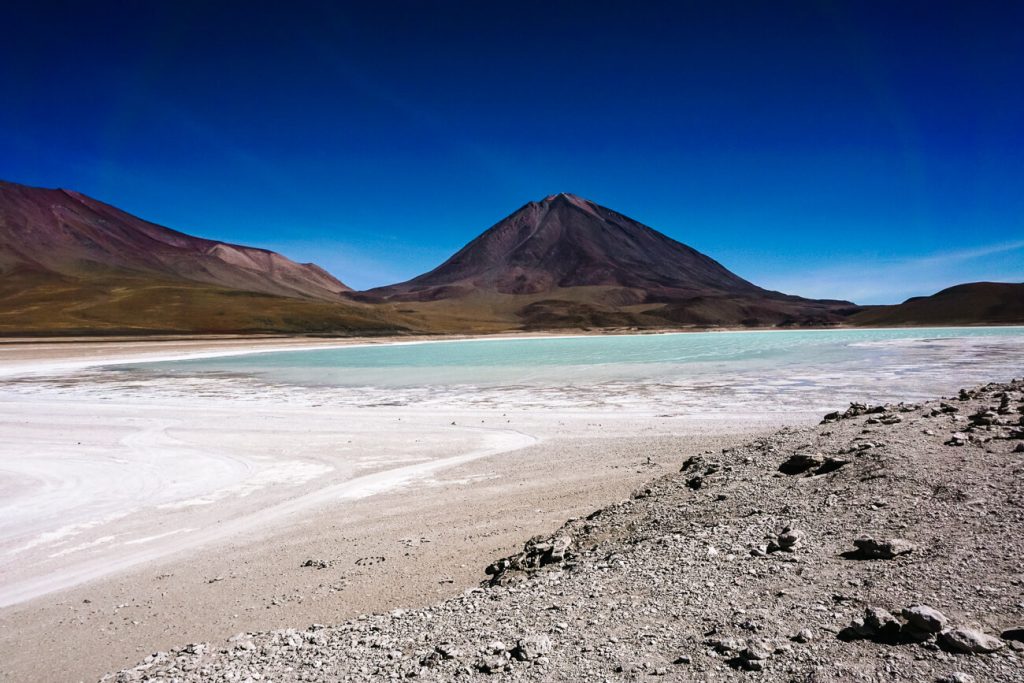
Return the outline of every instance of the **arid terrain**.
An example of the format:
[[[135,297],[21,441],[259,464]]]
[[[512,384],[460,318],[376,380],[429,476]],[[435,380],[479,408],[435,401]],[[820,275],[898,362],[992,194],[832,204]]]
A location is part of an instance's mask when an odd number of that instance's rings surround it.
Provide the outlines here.
[[[113,681],[160,680],[172,681],[457,679],[540,680],[830,680],[1018,681],[1024,678],[1024,541],[1018,531],[1024,521],[1024,381],[961,390],[958,396],[917,405],[855,406],[826,415],[820,425],[788,428],[718,450],[681,438],[674,448],[650,450],[659,465],[669,456],[673,472],[639,486],[626,501],[582,512],[561,526],[523,525],[541,533],[516,552],[475,570],[480,585],[430,607],[359,616],[354,620],[239,634],[231,638],[150,654],[136,667],[107,677]],[[330,578],[347,564],[327,547],[311,559],[311,576]]]
[[[675,467],[683,433],[689,446],[715,450],[794,420],[812,421],[814,415],[694,417],[554,411],[398,407],[356,408],[189,388],[183,396],[153,393],[73,374],[98,363],[339,344],[331,340],[224,339],[135,342],[126,341],[13,344],[0,347],[4,370],[3,409],[5,480],[0,598],[0,679],[15,681],[94,680],[106,672],[133,665],[155,649],[167,650],[186,642],[223,640],[234,633],[339,621],[396,606],[425,606],[457,595],[479,580],[481,566],[520,547],[523,538],[626,495],[640,484]],[[22,381],[50,384],[14,391]]]
[[[72,190],[36,188],[0,180],[0,335],[115,335],[272,333],[356,336],[411,334],[472,334],[516,331],[638,329],[677,329],[994,324],[1024,323],[1022,284],[973,283],[890,306],[859,306],[848,301],[812,299],[759,287],[699,251],[637,221],[582,197],[561,193],[527,203],[477,236],[441,265],[406,282],[356,292],[314,263],[300,264],[272,251],[201,238],[158,225]]]

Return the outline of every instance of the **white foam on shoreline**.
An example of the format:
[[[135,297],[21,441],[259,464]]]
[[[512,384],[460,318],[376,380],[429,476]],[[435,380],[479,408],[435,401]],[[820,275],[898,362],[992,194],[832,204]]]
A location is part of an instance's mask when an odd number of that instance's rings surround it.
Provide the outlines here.
[[[68,548],[64,549],[49,555],[49,558],[56,558],[110,543],[118,536],[115,535],[108,535]]]
[[[10,377],[46,374],[63,374],[85,369],[117,365],[142,364],[290,352],[395,346],[411,346],[444,343],[468,343],[595,338],[600,337],[639,337],[695,335],[739,335],[802,332],[800,333],[826,334],[845,331],[912,331],[920,333],[937,330],[964,330],[975,331],[981,329],[1024,330],[1024,326],[961,326],[916,328],[894,327],[876,327],[809,329],[731,329],[602,334],[487,335],[470,337],[445,337],[433,339],[364,341],[291,346],[287,345],[242,349],[225,348],[212,350],[166,353],[115,355],[106,357],[68,361],[13,361],[0,363],[0,377]]]
[[[148,543],[175,535],[194,531],[194,528],[182,528],[167,532],[131,540],[122,542],[122,545],[138,545]]]

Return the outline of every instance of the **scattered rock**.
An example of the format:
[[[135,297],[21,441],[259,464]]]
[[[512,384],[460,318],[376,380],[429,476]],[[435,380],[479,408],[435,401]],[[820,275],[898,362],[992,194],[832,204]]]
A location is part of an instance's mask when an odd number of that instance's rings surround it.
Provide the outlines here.
[[[943,630],[938,635],[939,643],[952,651],[964,653],[989,653],[994,652],[1004,647],[1005,643],[998,638],[983,633],[974,629],[963,627],[956,627]]]
[[[319,569],[325,569],[331,566],[331,562],[326,560],[318,559],[306,559],[300,566],[304,568],[309,567]]]
[[[741,657],[748,660],[766,660],[770,658],[775,651],[775,647],[767,640],[754,638],[748,641],[746,646],[740,653]]]
[[[942,613],[927,605],[913,605],[902,610],[902,616],[914,627],[928,633],[937,633],[941,631],[946,627],[948,620]]]
[[[484,673],[498,673],[504,671],[509,665],[509,660],[503,655],[491,655],[481,659],[477,665],[478,670]]]
[[[312,680],[395,681],[415,678],[439,681],[513,680],[518,681],[644,680],[789,681],[970,681],[965,671],[988,683],[1024,682],[1024,624],[1015,621],[1024,609],[1023,535],[1016,533],[1021,509],[1021,456],[1012,456],[1024,404],[1024,381],[974,389],[963,401],[930,402],[908,414],[908,406],[856,407],[825,427],[795,426],[722,452],[688,458],[681,471],[639,486],[642,497],[606,506],[525,543],[519,552],[493,564],[487,582],[426,608],[361,616],[332,626],[251,633],[205,649],[193,647],[148,655],[138,666],[103,679],[116,683],[272,680],[287,683]],[[835,562],[831,549],[864,531],[883,537],[908,535],[921,546],[908,559],[867,563]],[[113,608],[68,603],[71,614],[119,629],[143,614],[138,603]],[[874,540],[843,557],[904,557],[906,540]],[[308,600],[330,599],[333,586],[308,579],[328,574],[311,571],[295,593],[282,587],[281,601],[301,594]],[[796,452],[821,461],[791,478],[779,473],[778,464]],[[1009,412],[990,425],[973,424],[966,418],[1006,404]],[[942,448],[940,444],[955,429],[966,438],[967,449]],[[831,459],[848,459],[839,474],[816,477]],[[967,619],[983,619],[1006,629],[987,635]],[[837,638],[829,636],[853,609],[861,612]],[[949,601],[951,621],[925,602],[940,599]],[[699,495],[686,486],[695,476],[703,480]],[[372,575],[378,567],[361,572],[366,580],[396,580]],[[875,416],[879,424],[865,433],[866,417]],[[881,424],[890,415],[903,416],[901,424]],[[526,528],[535,523],[529,515],[514,521]],[[1002,648],[995,656],[972,654]],[[487,536],[480,543],[504,543]]]
[[[871,636],[883,641],[892,642],[898,640],[903,625],[888,611],[879,607],[870,606],[865,609],[864,624],[870,631]]]
[[[572,538],[568,535],[561,532],[547,539],[538,536],[528,541],[521,553],[499,560],[486,568],[485,573],[492,577],[489,583],[493,585],[499,585],[511,579],[514,573],[534,571],[542,567],[550,565],[560,565],[572,557]]]
[[[512,651],[512,656],[519,661],[527,661],[534,660],[547,654],[552,650],[552,644],[550,638],[546,635],[530,635],[519,639],[516,646]]]
[[[713,639],[708,641],[707,644],[720,654],[728,655],[731,654],[737,654],[746,647],[745,641],[735,638],[727,637],[725,638]]]
[[[966,445],[969,439],[968,435],[961,432],[956,432],[951,435],[950,439],[945,442],[944,441],[945,445],[958,447]]]
[[[936,679],[937,683],[975,683],[975,678],[968,674],[961,672],[954,672],[940,677]]]
[[[801,548],[804,542],[806,535],[803,531],[787,526],[769,541],[767,548],[768,553],[781,551],[788,552],[793,552]]]
[[[860,559],[874,559],[889,560],[916,550],[916,546],[912,543],[903,539],[896,538],[880,540],[867,536],[863,536],[853,541],[857,549],[854,555]]]

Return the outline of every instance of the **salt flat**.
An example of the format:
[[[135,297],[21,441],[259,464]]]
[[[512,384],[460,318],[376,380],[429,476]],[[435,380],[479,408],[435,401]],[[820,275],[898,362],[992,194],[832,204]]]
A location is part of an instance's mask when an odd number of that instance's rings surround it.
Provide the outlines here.
[[[814,367],[802,373],[783,363],[728,364],[726,373],[702,363],[699,378],[646,370],[642,381],[603,374],[598,382],[542,380],[557,368],[536,370],[539,380],[517,384],[380,385],[294,384],[227,371],[216,365],[207,373],[106,368],[111,364],[313,344],[307,340],[81,344],[6,347],[0,402],[0,673],[16,680],[78,680],[132,664],[151,651],[200,640],[216,641],[242,631],[331,622],[365,612],[428,604],[479,582],[481,566],[520,547],[525,538],[557,528],[566,519],[620,498],[689,455],[729,446],[783,424],[809,424],[863,392],[890,397],[953,388],[972,372],[989,377],[1020,361],[1021,336],[994,339],[886,340],[881,366]],[[711,339],[713,349],[731,341],[724,336]],[[597,362],[599,373],[621,372]],[[488,340],[475,353],[493,353]],[[850,380],[837,388],[836,375]]]

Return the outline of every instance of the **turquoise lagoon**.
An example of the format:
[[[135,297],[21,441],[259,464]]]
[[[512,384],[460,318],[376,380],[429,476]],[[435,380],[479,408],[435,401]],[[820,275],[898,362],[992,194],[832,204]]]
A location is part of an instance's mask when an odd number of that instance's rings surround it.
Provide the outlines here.
[[[161,383],[204,394],[242,386],[261,395],[365,406],[443,404],[510,407],[610,407],[695,412],[824,409],[855,400],[879,401],[916,400],[953,392],[962,386],[1024,375],[1024,327],[939,328],[718,332],[482,339],[381,344],[270,352],[124,365],[105,369],[106,376],[139,387]]]

